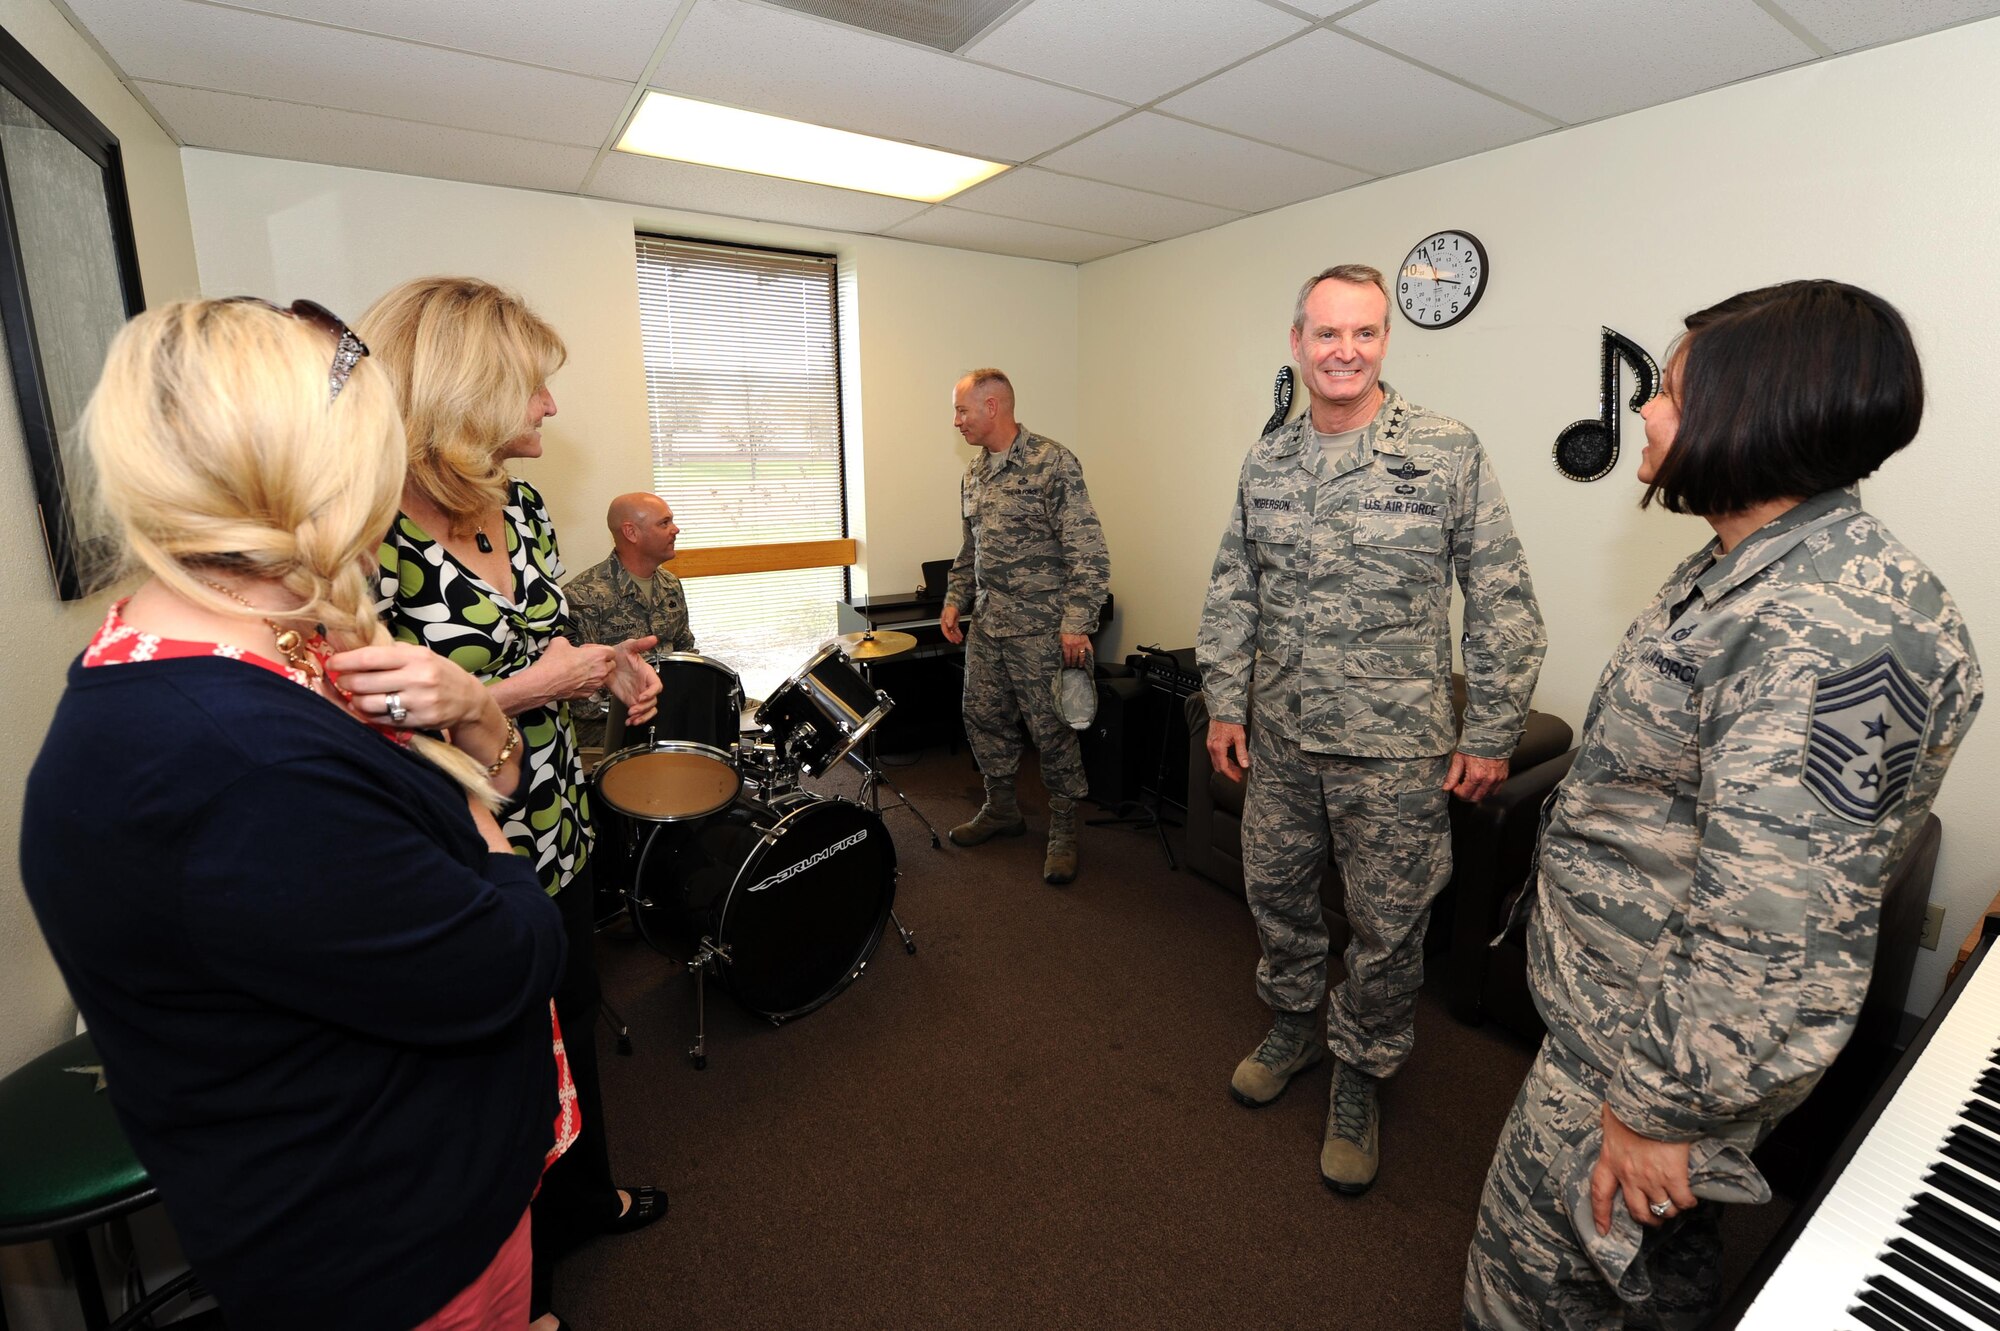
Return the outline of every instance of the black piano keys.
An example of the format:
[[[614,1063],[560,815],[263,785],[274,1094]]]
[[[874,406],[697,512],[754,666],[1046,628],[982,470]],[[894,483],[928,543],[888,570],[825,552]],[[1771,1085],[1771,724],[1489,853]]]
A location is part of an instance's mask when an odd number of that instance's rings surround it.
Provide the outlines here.
[[[1905,1238],[1899,1237],[1890,1241],[1889,1250],[1881,1256],[1883,1264],[1956,1306],[1981,1325],[2000,1327],[2000,1297],[1950,1264],[1939,1259],[1927,1249]]]
[[[1861,1295],[1863,1306],[1872,1310],[1900,1331],[1963,1331],[1959,1323],[1936,1312],[1905,1285],[1890,1277],[1876,1275],[1869,1278]]]
[[[1919,1192],[1906,1208],[1899,1226],[1911,1235],[2000,1285],[2000,1051],[1994,1051],[1964,1106],[1923,1181],[1929,1191]],[[2000,1329],[2000,1293],[1907,1237],[1893,1237],[1878,1259],[1888,1272],[1869,1276],[1848,1312],[1873,1331],[1958,1331],[1967,1324]]]

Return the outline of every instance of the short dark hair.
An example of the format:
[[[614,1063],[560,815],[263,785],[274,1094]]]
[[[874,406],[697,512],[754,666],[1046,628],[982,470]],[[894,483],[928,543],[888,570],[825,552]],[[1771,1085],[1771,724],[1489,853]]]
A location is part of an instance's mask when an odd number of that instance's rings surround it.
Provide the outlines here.
[[[1924,392],[1919,358],[1907,325],[1895,307],[1872,292],[1823,278],[1790,282],[1741,293],[1690,315],[1668,363],[1681,419],[1672,447],[1641,501],[1642,508],[1657,498],[1672,512],[1718,517],[1776,499],[1804,497],[1855,484],[1915,437],[1923,412]]]

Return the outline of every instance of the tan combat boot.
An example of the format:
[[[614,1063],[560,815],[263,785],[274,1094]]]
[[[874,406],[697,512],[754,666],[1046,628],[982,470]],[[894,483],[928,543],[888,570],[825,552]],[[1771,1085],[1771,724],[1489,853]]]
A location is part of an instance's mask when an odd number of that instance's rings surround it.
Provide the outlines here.
[[[1050,796],[1050,827],[1043,874],[1045,882],[1052,885],[1067,885],[1075,879],[1078,869],[1078,813],[1076,800],[1058,796]]]
[[[1232,1077],[1230,1088],[1232,1097],[1247,1107],[1258,1108],[1270,1104],[1280,1096],[1294,1076],[1316,1065],[1325,1055],[1325,1046],[1317,1037],[1315,1012],[1299,1013],[1276,1011],[1272,1028],[1257,1048],[1240,1062]]]
[[[1018,836],[1025,833],[1026,827],[1018,805],[1014,781],[1010,778],[1005,780],[987,779],[985,783],[985,802],[972,819],[951,829],[948,835],[953,844],[963,847],[977,846],[997,836]]]
[[[1328,1188],[1343,1195],[1358,1196],[1366,1192],[1375,1179],[1379,1168],[1379,1113],[1377,1105],[1378,1079],[1349,1066],[1345,1061],[1336,1058],[1320,1166],[1321,1177]]]

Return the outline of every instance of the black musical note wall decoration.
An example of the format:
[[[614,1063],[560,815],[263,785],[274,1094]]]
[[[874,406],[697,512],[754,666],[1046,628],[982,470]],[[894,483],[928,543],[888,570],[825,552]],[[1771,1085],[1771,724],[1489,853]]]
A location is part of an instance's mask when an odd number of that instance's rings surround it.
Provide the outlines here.
[[[1598,480],[1613,470],[1619,455],[1622,417],[1619,409],[1621,360],[1631,365],[1638,382],[1628,406],[1636,412],[1660,389],[1661,377],[1658,365],[1643,347],[1609,327],[1602,327],[1601,352],[1600,404],[1598,418],[1575,421],[1561,431],[1552,450],[1556,467],[1566,478],[1582,482]]]
[[[1277,373],[1273,389],[1274,411],[1263,427],[1261,434],[1268,434],[1285,423],[1294,399],[1295,379],[1293,367],[1288,364],[1281,367]]]

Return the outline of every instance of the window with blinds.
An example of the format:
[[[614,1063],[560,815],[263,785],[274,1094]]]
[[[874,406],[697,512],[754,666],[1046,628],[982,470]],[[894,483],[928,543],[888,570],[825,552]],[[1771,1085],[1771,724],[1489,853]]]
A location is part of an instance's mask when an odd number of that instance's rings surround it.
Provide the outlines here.
[[[678,547],[685,550],[843,537],[846,530],[836,316],[836,261],[829,256],[727,246],[642,234],[635,241],[655,490],[670,504],[683,531]],[[835,603],[847,590],[844,566],[696,578],[685,581],[691,627],[701,651],[737,669],[748,695],[763,698],[797,670],[836,629]]]

